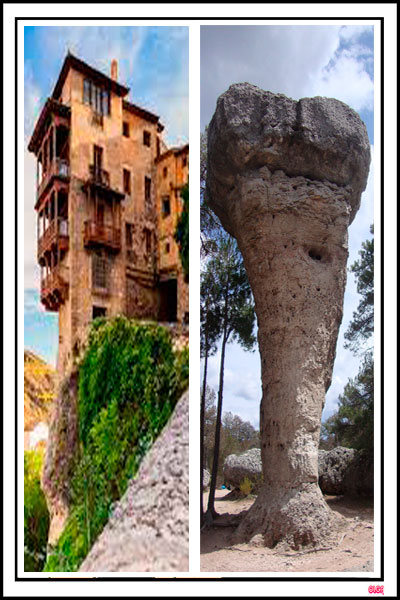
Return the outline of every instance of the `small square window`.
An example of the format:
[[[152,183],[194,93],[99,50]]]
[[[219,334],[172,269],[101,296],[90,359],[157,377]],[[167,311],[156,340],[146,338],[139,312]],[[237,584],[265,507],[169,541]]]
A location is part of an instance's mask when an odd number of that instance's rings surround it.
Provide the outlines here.
[[[150,147],[151,143],[151,136],[150,132],[146,131],[144,131],[143,134],[143,144],[146,146]]]
[[[97,306],[93,306],[92,311],[92,316],[93,320],[100,317],[105,317],[107,312],[107,309],[104,307]]]
[[[168,196],[166,196],[162,198],[162,214],[164,218],[170,215],[171,211],[170,202],[170,197]]]
[[[130,137],[129,123],[124,121],[123,124],[123,136],[128,137]]]

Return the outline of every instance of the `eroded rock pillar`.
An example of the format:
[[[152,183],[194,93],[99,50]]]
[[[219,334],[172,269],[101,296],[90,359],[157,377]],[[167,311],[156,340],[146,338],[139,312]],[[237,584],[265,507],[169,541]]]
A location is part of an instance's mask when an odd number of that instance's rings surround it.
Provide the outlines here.
[[[261,358],[263,395],[260,410],[260,433],[264,483],[256,502],[239,527],[238,538],[249,538],[261,532],[266,545],[272,546],[284,539],[293,547],[318,543],[330,536],[335,527],[333,516],[318,487],[318,450],[321,415],[326,392],[330,384],[338,332],[341,320],[346,277],[347,245],[347,229],[359,206],[361,194],[366,185],[370,159],[370,150],[365,126],[355,112],[337,100],[322,98],[304,99],[296,102],[283,96],[266,92],[248,84],[236,84],[219,98],[215,114],[209,126],[207,191],[209,204],[220,218],[224,227],[237,238],[254,295],[258,322],[258,339]]]

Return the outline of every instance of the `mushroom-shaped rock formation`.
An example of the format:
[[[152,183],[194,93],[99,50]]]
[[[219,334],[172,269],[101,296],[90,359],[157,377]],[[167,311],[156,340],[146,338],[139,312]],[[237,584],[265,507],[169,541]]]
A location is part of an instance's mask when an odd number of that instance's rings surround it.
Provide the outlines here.
[[[268,547],[285,540],[294,548],[306,545],[318,545],[335,531],[334,518],[318,486],[318,451],[320,424],[326,391],[330,385],[338,331],[341,322],[348,252],[347,230],[359,207],[361,194],[366,186],[370,161],[370,147],[365,125],[354,111],[338,100],[318,97],[295,101],[245,83],[233,85],[219,99],[208,132],[207,200],[227,231],[237,238],[254,296],[258,321],[258,339],[261,358],[263,395],[260,410],[260,433],[264,483],[257,499],[237,530],[237,539],[249,538],[261,532]]]

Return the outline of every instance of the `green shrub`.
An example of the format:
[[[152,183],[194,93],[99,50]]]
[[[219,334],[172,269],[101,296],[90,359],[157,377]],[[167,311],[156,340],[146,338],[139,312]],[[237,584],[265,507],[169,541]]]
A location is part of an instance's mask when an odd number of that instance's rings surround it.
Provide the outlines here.
[[[41,450],[36,451],[33,450],[24,452],[24,571],[42,571],[46,558],[46,552],[49,523],[49,515],[45,497],[40,485],[40,481],[44,452]]]
[[[240,484],[240,491],[243,496],[249,496],[252,491],[253,487],[252,483],[248,477],[245,477],[243,481]]]
[[[71,481],[71,509],[67,524],[52,554],[48,560],[44,571],[73,571],[77,570],[109,518],[113,503],[121,497],[125,491],[129,480],[137,471],[143,457],[169,418],[179,396],[188,383],[188,351],[182,351],[177,355],[173,352],[170,335],[165,328],[151,324],[139,324],[122,317],[107,321],[95,321],[90,334],[88,347],[79,369],[78,407],[81,455]]]

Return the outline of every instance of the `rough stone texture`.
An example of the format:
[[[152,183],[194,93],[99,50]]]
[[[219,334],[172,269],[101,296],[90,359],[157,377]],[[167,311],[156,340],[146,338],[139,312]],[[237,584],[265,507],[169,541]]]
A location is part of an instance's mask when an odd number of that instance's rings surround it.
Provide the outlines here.
[[[324,494],[333,495],[360,496],[373,496],[373,461],[366,456],[356,450],[343,447],[337,447],[328,451],[318,449],[318,481],[320,489]],[[240,455],[230,454],[225,460],[223,469],[225,483],[239,490],[241,482],[247,477],[254,486],[254,491],[258,491],[262,476],[261,450],[257,448],[248,451]]]
[[[132,480],[123,498],[116,504],[112,516],[82,565],[80,571],[87,572],[143,572],[188,571],[189,566],[189,395],[187,391],[178,403],[172,416],[165,428],[143,461],[136,478]]]
[[[337,100],[322,98],[304,99],[297,102],[283,96],[265,92],[249,84],[236,84],[219,98],[208,136],[207,199],[223,225],[238,241],[254,296],[258,322],[258,338],[261,357],[263,396],[260,409],[260,426],[264,484],[255,503],[240,525],[237,536],[250,538],[257,533],[263,532],[265,544],[271,546],[285,539],[295,548],[305,544],[318,544],[329,536],[333,526],[333,517],[318,486],[318,450],[320,421],[326,391],[330,385],[338,331],[341,320],[346,275],[347,247],[347,228],[359,206],[361,193],[367,182],[370,152],[366,128],[355,112]]]
[[[344,493],[344,478],[349,465],[354,459],[357,453],[357,450],[341,447],[337,447],[329,451],[319,450],[318,459],[319,483],[320,488],[323,493],[337,495]]]
[[[45,494],[50,516],[50,525],[48,537],[48,545],[55,546],[67,519],[70,499],[69,492],[70,488],[69,484],[71,477],[77,450],[78,438],[77,395],[77,372],[74,371],[62,381],[55,401],[50,424],[48,442],[45,463],[42,478],[42,487]]]
[[[203,470],[203,490],[205,490],[209,487],[211,478],[211,476],[208,470],[204,469]]]
[[[257,492],[260,486],[262,477],[262,472],[261,453],[259,448],[253,448],[239,455],[232,454],[226,457],[223,467],[224,481],[235,488],[239,489],[241,484],[245,478],[249,479],[253,485],[253,491]]]

